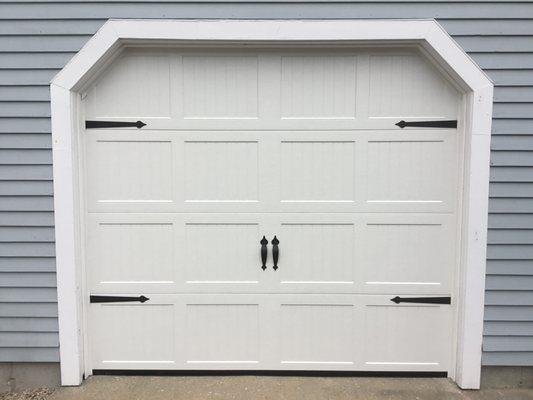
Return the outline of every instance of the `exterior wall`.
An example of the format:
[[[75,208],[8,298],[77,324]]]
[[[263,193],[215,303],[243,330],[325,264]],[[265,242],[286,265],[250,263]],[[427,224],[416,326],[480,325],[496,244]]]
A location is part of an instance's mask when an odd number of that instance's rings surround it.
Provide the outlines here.
[[[533,46],[533,2],[475,1],[358,1],[331,3],[254,3],[241,1],[236,4],[198,2],[194,4],[178,1],[87,1],[83,3],[65,0],[0,1],[0,361],[58,361],[57,311],[56,307],[49,88],[48,82],[84,44],[108,18],[436,18],[496,83],[493,132],[485,329],[483,364],[488,365],[533,365]]]

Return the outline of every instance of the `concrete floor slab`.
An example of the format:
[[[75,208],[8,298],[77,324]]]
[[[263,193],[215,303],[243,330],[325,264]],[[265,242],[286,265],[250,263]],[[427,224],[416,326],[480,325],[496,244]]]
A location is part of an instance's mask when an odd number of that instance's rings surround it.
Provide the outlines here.
[[[141,376],[98,376],[89,378],[81,387],[61,388],[55,391],[47,400],[186,400],[295,400],[299,399],[314,400],[445,400],[533,400],[533,390],[519,389],[499,390],[461,391],[452,381],[442,378],[376,378],[346,377],[283,377],[261,376],[171,376],[163,377]]]

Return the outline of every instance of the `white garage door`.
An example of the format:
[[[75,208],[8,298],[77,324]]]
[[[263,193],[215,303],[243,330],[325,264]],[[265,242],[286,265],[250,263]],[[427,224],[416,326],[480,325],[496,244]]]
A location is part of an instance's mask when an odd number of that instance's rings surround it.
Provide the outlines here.
[[[453,126],[460,108],[460,94],[429,61],[410,49],[251,50],[215,49],[178,50],[178,49],[126,50],[82,95],[87,129],[83,132],[88,345],[90,369],[164,369],[448,371],[453,357],[455,300],[453,295],[457,256],[461,144],[460,131]],[[398,121],[418,122],[420,126],[396,127]],[[120,126],[138,120],[147,125],[141,128]]]

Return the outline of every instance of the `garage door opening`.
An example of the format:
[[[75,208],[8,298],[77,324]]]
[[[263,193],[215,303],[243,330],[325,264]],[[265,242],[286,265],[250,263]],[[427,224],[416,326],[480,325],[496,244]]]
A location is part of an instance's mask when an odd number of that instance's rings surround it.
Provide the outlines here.
[[[472,151],[465,135],[472,122],[464,87],[422,47],[409,45],[234,45],[125,45],[87,72],[87,79],[76,87],[75,118],[78,129],[78,217],[81,294],[83,314],[83,360],[85,372],[137,370],[151,371],[313,371],[456,374],[464,344],[461,340],[464,295],[465,203],[465,153]]]

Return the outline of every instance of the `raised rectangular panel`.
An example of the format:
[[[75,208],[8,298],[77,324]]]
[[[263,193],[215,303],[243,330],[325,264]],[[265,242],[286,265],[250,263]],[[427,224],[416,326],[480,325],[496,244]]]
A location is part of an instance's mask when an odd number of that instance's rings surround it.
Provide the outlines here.
[[[88,177],[88,194],[94,201],[103,203],[108,202],[172,202],[172,152],[171,141],[139,141],[99,140],[89,146],[91,156],[88,159],[87,173]]]
[[[104,304],[100,305],[91,305],[93,318],[91,326],[93,333],[90,337],[92,351],[93,363],[102,368],[124,368],[151,369],[171,368],[174,363],[175,326],[173,305],[167,304]]]
[[[187,304],[186,309],[186,325],[182,328],[186,330],[187,358],[187,364],[255,364],[259,362],[259,345],[260,341],[259,322],[259,306],[255,304]]]
[[[421,57],[413,55],[377,55],[370,57],[369,112],[370,117],[382,118],[387,117],[453,117],[457,115],[459,95],[452,85],[441,76],[436,69]]]
[[[449,312],[450,306],[434,306],[418,305],[414,306],[395,305],[391,303],[391,305],[379,304],[369,304],[365,307],[363,320],[360,325],[365,333],[364,349],[362,356],[365,368],[377,370],[420,370],[447,371],[450,352],[450,338],[452,334],[450,329]]]
[[[346,304],[282,304],[280,308],[281,325],[279,334],[282,364],[333,365],[349,365],[354,363],[354,310],[352,305]]]
[[[99,118],[109,117],[118,118],[122,117],[141,118],[153,118],[170,117],[171,104],[170,97],[170,60],[169,56],[145,55],[129,55],[114,62],[111,67],[92,88],[87,97],[87,116]]]
[[[258,114],[258,59],[254,56],[183,56],[183,114],[185,118],[257,118]]]
[[[448,148],[443,141],[437,140],[433,141],[372,141],[368,142],[367,165],[368,170],[367,189],[367,202],[430,202],[441,203],[449,198],[449,189],[453,187],[453,174],[454,168],[450,168],[450,160]]]
[[[174,239],[174,226],[170,223],[139,223],[135,222],[107,223],[102,222],[94,226],[94,230],[89,235],[90,240],[89,251],[87,256],[89,273],[92,278],[91,285],[97,285],[101,288],[110,287],[115,289],[130,284],[151,284],[158,285],[173,283],[174,279],[173,265]]]
[[[298,118],[321,119],[325,118],[338,119],[355,118],[356,86],[356,57],[352,56],[281,56],[281,112],[282,118]]]
[[[215,142],[211,141],[185,142],[185,196],[187,201],[213,201],[258,201],[258,142],[225,141]]]
[[[282,201],[297,202],[349,202],[354,201],[355,175],[355,142],[349,141],[282,141],[281,146],[281,195]]]
[[[311,283],[317,285],[331,283],[352,283],[353,279],[355,243],[354,225],[350,224],[306,223],[289,224],[283,223],[279,236],[282,255],[278,264],[280,268],[278,272],[282,284],[296,284],[307,285]]]
[[[445,225],[436,223],[410,223],[404,222],[392,223],[384,223],[367,224],[364,235],[365,243],[364,250],[366,254],[363,273],[364,284],[367,290],[388,293],[404,293],[408,291],[425,291],[448,294],[455,261],[455,246],[450,230]]]
[[[258,283],[259,263],[258,249],[260,236],[257,224],[206,223],[196,224],[186,224],[186,248],[187,254],[186,263],[186,280],[191,283]]]

